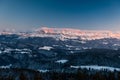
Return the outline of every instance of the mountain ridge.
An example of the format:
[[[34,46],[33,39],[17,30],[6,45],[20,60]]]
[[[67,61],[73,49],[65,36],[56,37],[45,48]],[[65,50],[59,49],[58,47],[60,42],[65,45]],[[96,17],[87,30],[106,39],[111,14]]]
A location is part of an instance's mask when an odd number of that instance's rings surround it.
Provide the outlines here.
[[[31,36],[35,36],[40,37],[40,33],[41,34],[49,36],[51,35],[52,37],[53,35],[59,37],[60,38],[64,38],[62,39],[66,38],[70,39],[68,38],[72,39],[70,38],[74,39],[78,39],[89,40],[99,39],[106,38],[115,38],[120,39],[120,33],[119,32],[105,31],[99,30],[101,31],[91,30],[82,30],[78,29],[66,28],[53,28],[41,27],[43,28],[39,28],[35,30]]]
[[[120,32],[115,32],[103,30],[82,30],[78,29],[66,28],[54,28],[43,27],[39,28],[31,32],[14,32],[6,31],[2,31],[0,34],[17,34],[21,36],[28,37],[51,37],[62,40],[69,39],[75,39],[90,40],[100,39],[107,38],[113,38],[120,39]]]

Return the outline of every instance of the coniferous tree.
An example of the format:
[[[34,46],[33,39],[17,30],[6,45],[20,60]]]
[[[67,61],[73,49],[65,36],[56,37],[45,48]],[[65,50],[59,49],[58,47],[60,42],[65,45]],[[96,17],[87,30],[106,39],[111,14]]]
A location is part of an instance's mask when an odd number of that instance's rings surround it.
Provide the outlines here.
[[[38,73],[37,72],[34,76],[34,80],[43,80],[40,74]]]
[[[22,72],[19,77],[20,79],[21,80],[28,80],[27,76],[25,76],[23,72]]]

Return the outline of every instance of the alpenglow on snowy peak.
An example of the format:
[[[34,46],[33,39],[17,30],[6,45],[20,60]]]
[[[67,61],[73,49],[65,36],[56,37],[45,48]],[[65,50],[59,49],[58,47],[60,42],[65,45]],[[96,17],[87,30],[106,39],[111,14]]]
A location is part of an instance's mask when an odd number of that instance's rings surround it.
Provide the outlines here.
[[[68,28],[55,28],[41,27],[43,28],[39,28],[34,31],[30,36],[35,37],[51,37],[63,39],[76,39],[91,40],[97,39],[108,38],[115,38],[120,39],[120,33],[119,32],[105,31],[91,30],[83,30]]]
[[[4,31],[0,33],[2,34],[6,34],[4,35],[9,34],[18,34],[25,37],[51,37],[62,40],[67,39],[77,39],[88,40],[92,40],[106,38],[113,38],[120,39],[120,32],[105,31],[104,29],[103,31],[101,30],[102,31],[96,30],[83,30],[68,28],[54,28],[43,27],[39,28],[30,33],[29,31],[29,33],[25,32],[21,33],[5,32]]]

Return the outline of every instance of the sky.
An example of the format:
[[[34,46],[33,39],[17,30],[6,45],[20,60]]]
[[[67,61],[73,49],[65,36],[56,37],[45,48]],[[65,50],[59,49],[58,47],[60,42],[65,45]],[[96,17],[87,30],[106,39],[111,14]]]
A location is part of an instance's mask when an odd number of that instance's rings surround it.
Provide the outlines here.
[[[119,31],[120,29],[120,0],[0,0],[0,30],[9,29],[13,29],[20,30],[22,31],[35,29],[41,27],[47,27],[64,28],[72,28],[90,30],[108,30]]]

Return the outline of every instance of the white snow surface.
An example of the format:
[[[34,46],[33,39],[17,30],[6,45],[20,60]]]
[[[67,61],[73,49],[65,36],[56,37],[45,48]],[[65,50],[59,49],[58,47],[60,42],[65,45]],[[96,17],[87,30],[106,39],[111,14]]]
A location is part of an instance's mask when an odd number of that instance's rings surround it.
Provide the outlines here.
[[[92,65],[88,65],[86,66],[69,66],[72,68],[77,68],[75,69],[80,68],[84,69],[82,68],[91,69],[98,70],[102,70],[106,69],[110,71],[114,71],[115,70],[120,71],[120,68],[117,68],[105,66]]]
[[[120,44],[113,44],[113,46],[120,46]]]
[[[103,42],[101,43],[107,45],[109,43],[107,42]]]
[[[68,62],[68,60],[63,59],[55,61],[58,63],[62,63],[63,64],[67,62]]]
[[[38,49],[49,50],[53,49],[53,47],[49,46],[43,46],[45,47],[41,47]]]
[[[38,70],[39,72],[43,72],[44,73],[50,71],[48,70]]]
[[[2,52],[3,51],[0,51],[0,55]]]
[[[5,68],[3,69],[9,68],[13,65],[11,64],[4,66],[0,66],[0,68]]]

